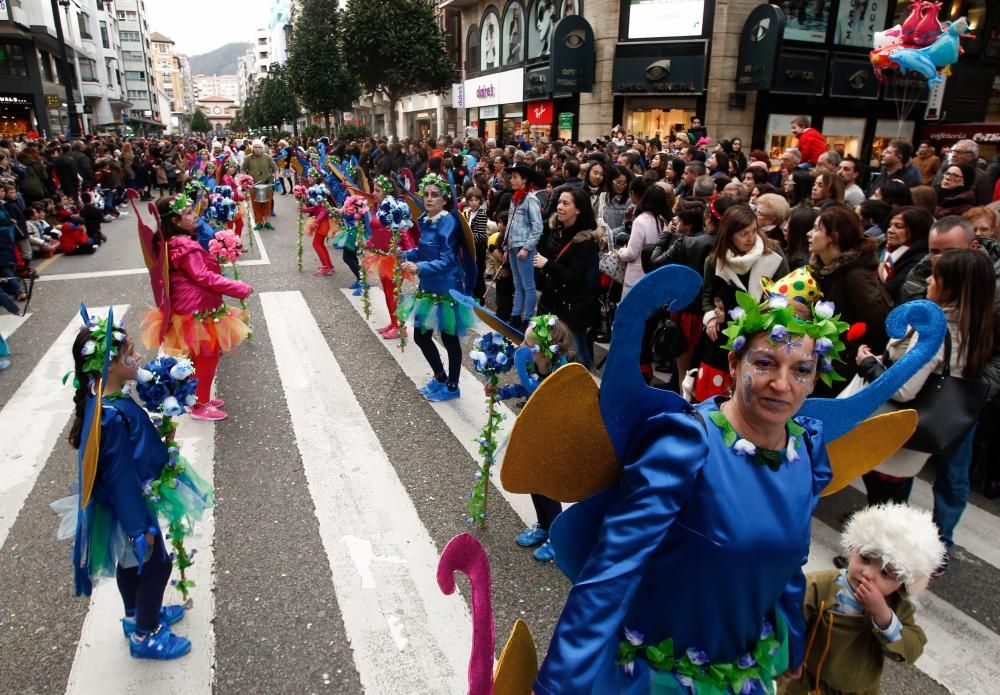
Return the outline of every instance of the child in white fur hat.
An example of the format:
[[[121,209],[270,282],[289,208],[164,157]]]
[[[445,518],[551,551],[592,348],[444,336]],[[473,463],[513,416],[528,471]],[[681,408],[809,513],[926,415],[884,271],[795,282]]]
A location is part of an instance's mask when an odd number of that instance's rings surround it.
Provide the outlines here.
[[[867,508],[855,514],[848,523],[841,537],[841,546],[850,559],[847,569],[809,573],[803,609],[809,634],[802,679],[783,682],[779,690],[790,695],[810,693],[836,694],[843,693],[878,694],[884,658],[912,664],[922,652],[927,637],[915,621],[915,606],[909,599],[925,589],[932,573],[943,560],[945,549],[929,512],[902,504],[886,504]]]

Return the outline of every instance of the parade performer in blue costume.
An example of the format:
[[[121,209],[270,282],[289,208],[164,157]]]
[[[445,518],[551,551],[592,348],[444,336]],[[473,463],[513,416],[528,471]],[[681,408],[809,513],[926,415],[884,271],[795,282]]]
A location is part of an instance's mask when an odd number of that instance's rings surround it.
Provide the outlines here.
[[[420,391],[429,401],[446,401],[460,397],[458,381],[462,363],[461,339],[474,321],[473,310],[450,297],[451,289],[467,295],[474,287],[476,273],[474,242],[465,234],[459,220],[445,208],[452,202],[452,190],[442,176],[430,174],[423,178],[418,191],[426,211],[418,221],[420,239],[417,247],[403,253],[401,268],[404,273],[418,273],[419,288],[415,295],[404,298],[400,303],[400,317],[404,320],[412,315],[414,322],[413,338],[433,371],[433,376]],[[439,331],[448,356],[448,369],[446,373],[432,337],[435,330]]]
[[[574,583],[533,688],[540,695],[563,693],[695,693],[717,695],[771,693],[776,675],[800,676],[805,646],[802,603],[805,580],[801,568],[808,555],[811,516],[820,495],[840,489],[907,441],[917,423],[914,411],[900,411],[863,421],[940,346],[945,325],[939,310],[925,302],[900,306],[887,320],[888,333],[901,336],[910,325],[918,332],[920,355],[892,365],[897,371],[847,400],[807,399],[817,379],[833,380],[833,365],[845,347],[839,334],[846,329],[829,303],[805,304],[785,295],[769,296],[761,304],[742,294],[726,335],[735,387],[732,397],[712,399],[692,407],[674,393],[649,388],[637,368],[645,318],[665,301],[684,307],[697,293],[701,280],[686,268],[669,266],[648,275],[635,285],[617,313],[614,338],[599,393],[586,369],[572,363],[558,369],[535,391],[513,427],[500,478],[509,492],[537,492],[574,505],[557,517],[550,532],[557,563]],[[537,465],[538,438],[546,441],[545,467]]]
[[[70,499],[76,524],[73,558],[75,594],[90,596],[95,577],[115,575],[126,612],[122,624],[132,657],[159,660],[179,658],[191,650],[190,640],[173,634],[169,626],[183,618],[184,608],[178,605],[162,606],[163,594],[171,573],[171,564],[157,520],[154,502],[143,493],[144,481],[156,481],[170,461],[170,453],[146,413],[126,392],[126,383],[136,379],[140,363],[132,341],[121,323],[115,323],[111,311],[106,319],[91,317],[82,306],[84,324],[73,345],[75,396],[75,418],[69,435],[70,443],[80,450],[79,465],[80,493],[53,506],[64,508]],[[189,494],[178,494],[175,498],[186,500],[190,513],[199,516],[208,502],[205,489],[191,489]],[[181,474],[177,485],[186,486],[188,478]]]

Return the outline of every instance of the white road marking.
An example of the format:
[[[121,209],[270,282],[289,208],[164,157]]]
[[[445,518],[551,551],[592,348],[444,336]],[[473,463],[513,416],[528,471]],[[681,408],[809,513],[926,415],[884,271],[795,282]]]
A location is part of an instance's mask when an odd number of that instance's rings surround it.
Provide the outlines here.
[[[933,579],[931,589],[916,597],[917,606],[916,622],[925,632],[928,640],[923,653],[913,665],[956,695],[977,695],[994,691],[1000,678],[1000,663],[996,660],[1000,650],[1000,635],[981,624],[933,594]],[[811,571],[831,569],[833,557],[839,553],[839,533],[818,519],[813,519],[809,561],[805,569]]]
[[[195,527],[194,532],[184,544],[188,550],[197,550],[193,565],[188,571],[188,577],[196,583],[190,594],[194,605],[171,630],[192,640],[192,648],[188,655],[173,661],[146,661],[131,658],[119,621],[123,614],[121,599],[114,579],[103,580],[94,589],[66,689],[67,694],[90,695],[101,692],[116,693],[143,693],[147,695],[211,695],[214,673],[215,641],[212,621],[215,613],[213,540],[214,536],[214,516],[210,510]],[[183,417],[179,422],[178,437],[182,454],[210,484],[213,480],[215,423]],[[179,592],[168,585],[164,604],[182,602]],[[176,569],[171,579],[179,578]]]
[[[9,314],[5,314],[0,315],[0,333],[5,339],[9,339],[16,331],[24,323],[34,314],[30,313],[24,316]]]
[[[478,438],[486,419],[485,397],[483,383],[470,371],[463,367],[458,384],[463,395],[457,400],[430,404],[477,464],[481,462],[479,451]],[[388,324],[388,311],[381,291],[372,289],[370,293],[372,311],[368,326],[384,345],[403,371],[417,387],[423,387],[432,375],[418,347],[410,339],[405,350],[400,350],[399,340],[385,341],[376,333],[376,328]],[[537,522],[536,514],[529,495],[515,494],[504,490],[500,481],[500,464],[491,469],[490,481],[527,526]],[[501,423],[497,441],[506,442],[516,416],[505,404],[500,403],[499,407],[505,418]],[[362,298],[353,296],[351,290],[341,289],[360,315],[364,317]],[[469,487],[471,491],[475,467],[470,462],[469,473]],[[443,360],[447,360],[442,346],[437,343]],[[463,349],[468,350],[469,339],[464,339]],[[477,328],[474,332],[481,332],[483,328]]]
[[[368,693],[462,693],[467,689],[466,674],[471,642],[471,617],[462,595],[443,596],[435,583],[438,552],[362,410],[305,301],[300,292],[262,292],[261,301],[302,463],[316,510],[320,535],[331,569],[334,587],[362,684]],[[344,543],[345,537],[371,542],[370,561],[364,571],[357,567],[349,549],[358,542]],[[399,558],[406,562],[382,562],[382,558]]]
[[[0,547],[2,547],[17,516],[53,450],[74,408],[72,385],[64,386],[61,382],[63,375],[73,369],[72,346],[82,324],[79,314],[74,311],[68,324],[0,412],[0,470],[3,474],[0,478]],[[88,310],[95,316],[107,316],[107,307],[93,307]],[[115,305],[115,317],[123,317],[128,309],[128,305]]]
[[[147,274],[147,268],[138,268],[70,273],[44,274],[36,279],[40,282],[97,279],[104,278]],[[269,256],[258,232],[250,230],[254,234],[255,245],[259,250],[261,258],[238,262],[240,267],[244,267],[270,265]]]
[[[1000,545],[996,543],[997,525],[997,517],[970,502],[966,508],[954,532],[955,543],[980,559],[996,568],[1000,568]],[[934,505],[932,485],[919,478],[915,478],[911,495],[910,504],[933,512]],[[852,482],[852,486],[864,494],[865,488],[862,480],[858,479]]]

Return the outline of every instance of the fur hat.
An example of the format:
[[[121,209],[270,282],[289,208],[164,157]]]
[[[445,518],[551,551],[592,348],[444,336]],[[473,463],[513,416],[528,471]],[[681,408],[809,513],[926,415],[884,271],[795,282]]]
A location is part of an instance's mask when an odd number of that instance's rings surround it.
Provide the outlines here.
[[[841,546],[847,552],[880,557],[883,563],[890,565],[910,596],[916,595],[925,589],[932,573],[943,562],[946,551],[930,512],[904,504],[888,503],[866,508],[853,515],[842,533]]]

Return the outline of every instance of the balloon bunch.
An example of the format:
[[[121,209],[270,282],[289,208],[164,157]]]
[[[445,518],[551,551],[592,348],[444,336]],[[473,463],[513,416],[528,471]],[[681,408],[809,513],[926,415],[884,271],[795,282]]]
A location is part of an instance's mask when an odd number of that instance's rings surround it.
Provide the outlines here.
[[[912,0],[910,13],[904,22],[884,31],[875,33],[870,59],[877,77],[880,81],[885,82],[910,72],[915,72],[927,80],[928,87],[932,87],[942,81],[950,65],[957,61],[963,51],[960,45],[960,38],[972,36],[968,34],[969,24],[965,17],[943,22],[938,17],[943,3],[924,0]]]

